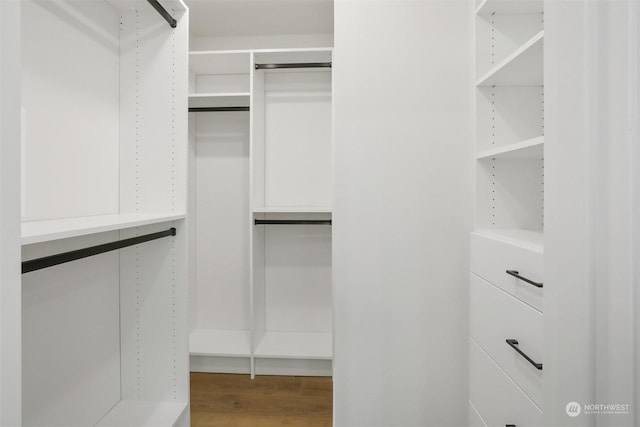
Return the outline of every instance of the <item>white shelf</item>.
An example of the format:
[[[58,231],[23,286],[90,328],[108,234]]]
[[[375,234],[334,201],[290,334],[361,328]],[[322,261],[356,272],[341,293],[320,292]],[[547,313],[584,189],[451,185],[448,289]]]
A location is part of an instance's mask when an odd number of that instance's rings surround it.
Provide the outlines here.
[[[185,214],[165,213],[163,214],[116,214],[38,221],[30,221],[22,223],[22,245],[44,242],[59,239],[75,237],[97,233],[160,223],[183,219],[185,218]]]
[[[476,234],[499,241],[509,244],[519,246],[528,249],[543,253],[544,247],[544,234],[540,231],[513,229],[480,229],[475,231]]]
[[[329,207],[325,207],[319,206],[321,207],[264,207],[254,208],[253,211],[255,213],[331,213],[332,209]]]
[[[541,31],[530,39],[486,74],[477,80],[477,86],[543,86],[543,47],[544,31]]]
[[[191,356],[217,356],[240,357],[249,357],[251,354],[251,345],[250,332],[243,330],[225,330],[203,329],[196,329],[190,334],[189,341],[189,351]]]
[[[234,93],[198,93],[189,95],[189,107],[225,107],[250,106],[250,92],[236,92]]]
[[[96,424],[96,427],[173,427],[188,406],[186,402],[178,402],[174,401],[166,402],[154,402],[125,400],[119,402],[101,421]]]
[[[270,358],[316,359],[332,360],[332,334],[319,332],[308,333],[300,332],[281,332],[269,331],[264,334],[254,353],[255,357]]]
[[[544,154],[544,137],[540,136],[532,139],[510,144],[492,149],[480,151],[477,155],[477,159],[499,158],[520,159],[542,159]]]
[[[513,14],[536,13],[543,13],[543,0],[482,0],[476,10],[476,14],[481,15],[497,13],[498,14]]]

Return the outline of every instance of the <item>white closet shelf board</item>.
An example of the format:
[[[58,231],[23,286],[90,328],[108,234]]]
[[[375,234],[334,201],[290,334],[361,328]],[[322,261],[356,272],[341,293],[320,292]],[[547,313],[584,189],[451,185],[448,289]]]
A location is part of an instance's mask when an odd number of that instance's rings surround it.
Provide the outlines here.
[[[216,356],[239,357],[247,357],[251,355],[251,347],[250,332],[245,330],[225,330],[203,329],[196,329],[191,332],[189,340],[189,351],[191,356]]]
[[[182,415],[185,410],[188,406],[186,402],[175,401],[167,402],[156,402],[125,400],[119,402],[101,421],[96,424],[96,427],[173,427]]]
[[[543,49],[544,31],[540,31],[486,74],[477,80],[477,86],[543,86]]]
[[[198,75],[223,74],[248,74],[250,71],[250,51],[193,51],[189,53],[189,69]]]
[[[512,229],[480,229],[473,232],[474,234],[496,240],[505,243],[542,253],[543,253],[544,244],[543,233],[539,231]]]
[[[30,221],[22,223],[22,244],[24,245],[80,236],[97,233],[160,223],[184,219],[186,214],[165,213],[163,214],[116,214],[92,216],[39,221]]]
[[[312,49],[291,49],[269,50],[255,50],[255,63],[288,63],[323,62],[330,62],[332,59],[332,48],[316,48]]]
[[[476,14],[481,15],[497,13],[498,14],[514,14],[537,13],[543,13],[543,0],[482,0],[476,10]]]
[[[253,211],[255,213],[332,213],[332,207],[325,207],[319,206],[317,207],[262,207],[254,208]]]
[[[328,332],[292,332],[266,331],[259,343],[254,353],[254,357],[269,358],[317,359],[324,359],[329,360],[333,358],[332,345],[332,334]]]
[[[250,105],[250,94],[247,92],[241,92],[237,93],[205,93],[189,94],[189,107],[241,107]]]
[[[538,137],[515,143],[510,144],[492,149],[480,151],[477,155],[477,159],[503,158],[516,159],[542,159],[544,152],[544,137]]]

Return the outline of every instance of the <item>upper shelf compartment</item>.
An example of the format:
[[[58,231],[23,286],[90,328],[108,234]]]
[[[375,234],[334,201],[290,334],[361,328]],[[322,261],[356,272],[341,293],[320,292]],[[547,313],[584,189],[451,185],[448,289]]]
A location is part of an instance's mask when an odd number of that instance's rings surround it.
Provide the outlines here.
[[[189,53],[189,67],[191,71],[198,75],[235,74],[248,74],[250,70],[250,51],[193,51]]]
[[[543,13],[543,0],[482,0],[479,4],[476,10],[476,14],[480,15],[497,13],[498,14],[512,14],[535,13]]]
[[[251,53],[247,51],[198,51],[189,53],[190,85],[190,107],[248,106],[248,96],[250,89],[250,75]],[[209,96],[220,96],[216,99],[201,99],[205,94]],[[243,95],[246,99],[232,99],[237,95]]]
[[[544,31],[541,31],[534,36],[514,52],[494,67],[477,81],[477,86],[543,86],[543,47]]]

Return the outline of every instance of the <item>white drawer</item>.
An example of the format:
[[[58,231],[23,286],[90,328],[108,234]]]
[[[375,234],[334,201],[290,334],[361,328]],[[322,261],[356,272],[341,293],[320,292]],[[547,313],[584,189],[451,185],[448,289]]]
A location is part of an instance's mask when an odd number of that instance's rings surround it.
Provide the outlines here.
[[[518,343],[517,347],[536,363],[543,363],[542,358],[544,347],[543,314],[511,296],[502,290],[472,274],[470,289],[470,335],[482,348],[522,389],[538,406],[543,407],[543,371],[537,368],[505,341],[514,338]]]
[[[516,271],[523,277],[537,283],[543,283],[543,256],[542,249],[533,246],[519,245],[514,242],[510,243],[489,237],[480,233],[471,233],[471,272],[474,273],[539,310],[543,312],[543,289],[533,285],[506,273],[507,270]]]
[[[477,344],[474,340],[470,338],[470,400],[487,427],[503,427],[508,424],[512,424],[518,427],[539,427],[543,425],[543,413],[515,384],[487,355]]]
[[[468,420],[468,427],[488,427],[482,419],[477,410],[471,401],[469,401]]]

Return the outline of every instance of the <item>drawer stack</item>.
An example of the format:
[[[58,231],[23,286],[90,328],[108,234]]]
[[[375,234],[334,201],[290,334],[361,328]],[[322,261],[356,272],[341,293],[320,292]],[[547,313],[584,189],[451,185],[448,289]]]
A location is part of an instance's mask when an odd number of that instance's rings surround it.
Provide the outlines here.
[[[541,246],[507,239],[491,233],[477,232],[471,234],[470,313],[470,392],[469,425],[499,426],[512,425],[521,427],[542,425],[543,393],[543,319],[542,306],[543,286],[542,269],[543,255]]]

